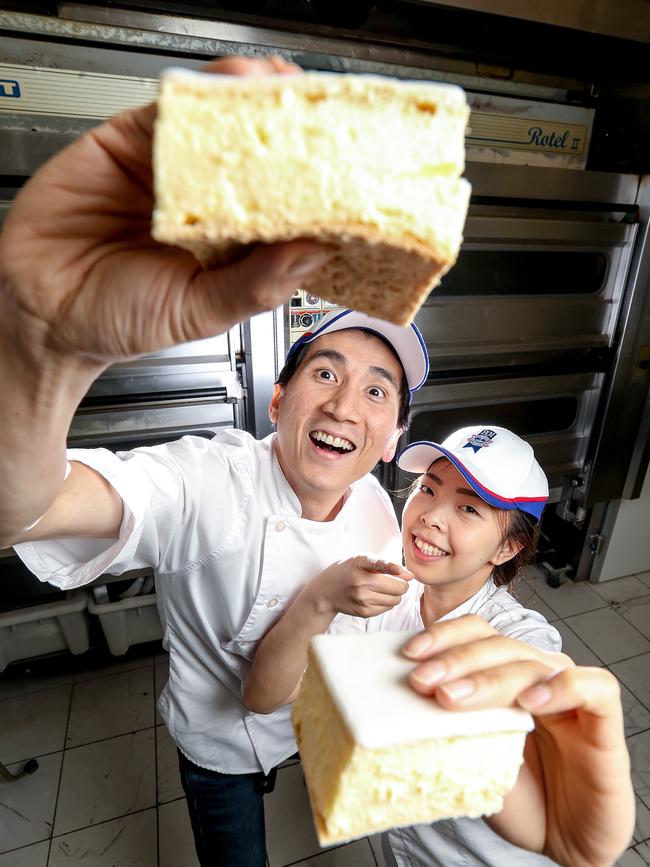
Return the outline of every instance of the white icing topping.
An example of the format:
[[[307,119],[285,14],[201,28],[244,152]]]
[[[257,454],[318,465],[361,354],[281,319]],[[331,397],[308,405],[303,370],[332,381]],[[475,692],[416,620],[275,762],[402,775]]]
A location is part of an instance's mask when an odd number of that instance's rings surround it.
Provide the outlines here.
[[[246,76],[207,72],[180,67],[169,67],[161,71],[160,79],[190,79],[219,87],[219,83],[238,84],[242,86],[250,85],[252,77],[257,86],[265,81],[271,85],[277,82],[279,77],[282,81],[292,80],[299,77],[303,80],[305,75],[310,78],[327,80],[340,79],[347,74],[325,71],[283,74],[282,77],[261,75]],[[415,87],[432,92],[444,93],[457,99],[459,103],[465,105],[465,96],[464,91],[459,85],[443,82],[437,82],[421,79],[404,79],[372,74],[353,74],[350,78],[360,82],[376,82],[382,84],[390,83],[398,87]]]
[[[415,632],[378,632],[370,634],[318,635],[312,641],[312,647],[324,680],[337,707],[355,741],[363,747],[371,749],[407,742],[440,737],[473,736],[496,732],[526,732],[535,728],[532,716],[522,709],[502,708],[460,712],[444,710],[434,699],[420,696],[408,684],[407,677],[415,664],[401,654],[401,648]]]

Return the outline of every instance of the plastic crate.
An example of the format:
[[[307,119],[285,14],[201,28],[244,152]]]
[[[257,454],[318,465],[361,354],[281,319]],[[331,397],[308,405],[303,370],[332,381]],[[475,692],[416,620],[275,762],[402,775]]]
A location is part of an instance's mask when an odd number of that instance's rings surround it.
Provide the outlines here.
[[[125,654],[131,645],[148,642],[162,638],[163,630],[156,606],[156,593],[147,595],[137,596],[112,602],[98,604],[91,597],[88,601],[88,611],[99,618],[109,648],[112,654],[117,656]]]
[[[69,593],[65,599],[57,601],[0,613],[0,672],[4,670],[11,662],[43,655],[67,649],[74,654],[81,654],[87,651],[89,646],[89,633],[87,612],[88,597],[85,591],[74,591]]]

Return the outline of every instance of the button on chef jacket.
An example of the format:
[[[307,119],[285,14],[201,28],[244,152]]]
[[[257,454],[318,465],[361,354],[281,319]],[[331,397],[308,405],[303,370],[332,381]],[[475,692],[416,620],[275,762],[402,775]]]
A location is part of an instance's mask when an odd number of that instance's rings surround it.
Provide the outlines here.
[[[361,554],[401,562],[400,534],[390,500],[371,474],[353,484],[337,517],[328,523],[302,519],[300,502],[281,470],[273,449],[274,434],[261,441],[240,430],[225,430],[211,440],[186,436],[176,442],[114,454],[104,449],[69,451],[68,459],[83,462],[104,476],[124,500],[123,517],[118,540],[61,539],[17,544],[16,552],[39,579],[65,589],[82,586],[105,573],[118,575],[130,569],[150,567],[155,570],[157,602],[164,629],[163,643],[170,655],[170,678],[159,700],[159,710],[180,750],[198,766],[226,773],[266,772],[296,751],[288,705],[269,715],[250,714],[242,704],[243,687],[257,643],[282,614],[299,589],[332,562]]]

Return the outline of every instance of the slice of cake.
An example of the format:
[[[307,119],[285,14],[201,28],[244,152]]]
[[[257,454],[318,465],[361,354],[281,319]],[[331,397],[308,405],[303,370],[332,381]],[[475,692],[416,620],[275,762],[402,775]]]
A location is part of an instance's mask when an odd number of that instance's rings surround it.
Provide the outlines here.
[[[464,167],[464,134],[468,111],[463,90],[453,86],[361,75],[321,73],[243,77],[170,70],[162,78],[154,143],[155,205],[152,234],[159,241],[188,248],[205,266],[227,262],[240,255],[246,244],[310,238],[335,246],[339,255],[305,281],[303,288],[333,302],[404,325],[411,321],[424,299],[457,258],[470,192],[469,183],[460,177]]]
[[[525,737],[535,724],[528,712],[511,708],[452,713],[440,707],[434,700],[414,693],[406,678],[415,665],[399,652],[411,634],[381,632],[372,634],[322,635],[311,640],[309,662],[292,715],[319,841],[327,845],[395,827],[459,816],[479,817],[500,811],[504,797],[514,786],[522,760]]]

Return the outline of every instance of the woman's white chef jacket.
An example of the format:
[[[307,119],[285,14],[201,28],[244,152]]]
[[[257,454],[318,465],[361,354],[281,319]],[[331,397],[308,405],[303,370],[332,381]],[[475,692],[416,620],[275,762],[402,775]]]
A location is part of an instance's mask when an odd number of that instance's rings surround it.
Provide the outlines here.
[[[438,622],[449,620],[470,614],[480,615],[490,625],[502,635],[523,641],[546,652],[561,652],[562,640],[559,631],[535,610],[525,608],[504,586],[497,587],[491,577],[474,595],[441,618]],[[367,619],[346,617],[337,619],[329,631],[336,632],[363,631],[371,632],[382,631],[420,631],[426,628],[421,616],[421,599],[425,585],[413,579],[397,606],[383,614]]]
[[[110,482],[124,500],[124,515],[117,541],[64,539],[18,544],[15,550],[37,577],[65,589],[84,585],[104,573],[120,574],[129,569],[148,567],[155,569],[158,605],[164,627],[164,644],[170,654],[170,676],[159,702],[160,711],[175,742],[189,759],[199,766],[227,773],[266,772],[296,751],[287,706],[270,715],[249,714],[242,705],[242,689],[257,643],[275,622],[303,584],[333,562],[360,554],[401,562],[401,542],[392,504],[371,474],[354,483],[338,516],[329,523],[302,519],[299,500],[283,474],[273,451],[274,434],[259,442],[241,430],[226,430],[211,440],[190,436],[169,444],[114,454],[106,450],[71,450],[67,457],[94,468]]]

